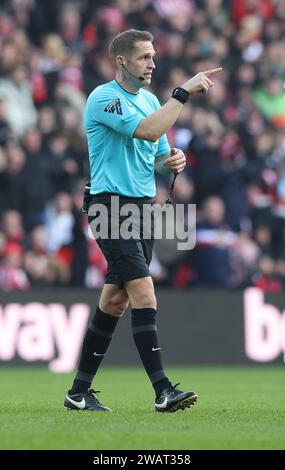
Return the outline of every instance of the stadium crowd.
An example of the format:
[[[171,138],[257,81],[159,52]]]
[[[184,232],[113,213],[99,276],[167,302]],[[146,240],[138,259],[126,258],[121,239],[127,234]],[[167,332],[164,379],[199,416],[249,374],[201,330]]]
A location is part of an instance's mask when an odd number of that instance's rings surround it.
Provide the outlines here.
[[[181,148],[187,156],[187,169],[178,177],[174,192],[174,203],[197,204],[197,241],[195,250],[178,251],[176,240],[157,240],[151,271],[158,285],[180,288],[201,285],[237,288],[256,285],[268,292],[280,292],[285,284],[285,100],[285,2],[281,0],[78,0],[71,1],[41,0],[2,0],[0,10],[0,290],[26,290],[32,287],[57,286],[102,287],[106,270],[106,262],[95,241],[88,235],[87,218],[80,212],[84,185],[89,172],[86,142],[82,127],[82,115],[87,96],[97,85],[113,79],[114,71],[106,55],[107,44],[112,37],[124,29],[132,28],[151,31],[155,38],[156,68],[151,89],[163,103],[168,100],[174,88],[199,71],[222,66],[224,71],[215,81],[215,88],[207,94],[191,99],[184,107],[179,119],[168,134],[171,146]],[[166,176],[157,175],[157,201],[163,203],[168,196],[169,181]]]

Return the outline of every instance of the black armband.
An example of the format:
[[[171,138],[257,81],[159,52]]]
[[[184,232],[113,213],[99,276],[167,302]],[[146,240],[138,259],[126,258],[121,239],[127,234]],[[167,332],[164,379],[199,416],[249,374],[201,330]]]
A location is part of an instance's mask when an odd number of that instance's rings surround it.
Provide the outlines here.
[[[190,95],[184,88],[178,87],[174,89],[172,93],[172,98],[176,99],[177,100],[184,105],[188,99]]]

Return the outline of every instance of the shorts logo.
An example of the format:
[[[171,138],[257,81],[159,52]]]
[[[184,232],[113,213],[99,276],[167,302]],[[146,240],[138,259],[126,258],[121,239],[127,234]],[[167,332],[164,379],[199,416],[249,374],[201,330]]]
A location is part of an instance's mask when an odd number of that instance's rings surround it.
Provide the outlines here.
[[[120,115],[124,114],[122,112],[122,110],[121,103],[119,98],[113,100],[105,107],[104,111],[110,113],[116,113]]]

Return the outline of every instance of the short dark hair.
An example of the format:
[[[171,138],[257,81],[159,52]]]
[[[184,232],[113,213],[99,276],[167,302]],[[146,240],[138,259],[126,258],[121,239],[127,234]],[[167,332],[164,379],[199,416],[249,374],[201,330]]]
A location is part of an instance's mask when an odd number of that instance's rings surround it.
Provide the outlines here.
[[[123,55],[132,53],[134,51],[135,45],[138,41],[148,41],[153,42],[153,36],[150,32],[146,31],[142,31],[131,29],[118,34],[118,35],[113,38],[109,45],[109,56],[114,65],[116,65],[116,57],[121,54]]]

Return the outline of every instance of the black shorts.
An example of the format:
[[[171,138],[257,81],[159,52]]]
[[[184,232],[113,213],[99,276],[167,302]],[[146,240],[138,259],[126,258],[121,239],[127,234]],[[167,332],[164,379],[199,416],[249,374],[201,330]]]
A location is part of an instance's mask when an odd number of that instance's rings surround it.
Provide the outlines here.
[[[96,236],[96,240],[106,259],[108,264],[108,268],[105,280],[105,284],[116,284],[120,289],[124,288],[124,284],[129,281],[150,276],[149,266],[152,258],[152,253],[154,241],[154,229],[153,214],[151,217],[151,225],[148,231],[149,237],[143,238],[143,221],[142,217],[144,204],[149,210],[156,201],[152,198],[132,198],[124,196],[119,196],[119,206],[121,208],[123,204],[129,203],[136,204],[140,214],[140,226],[136,236],[134,238],[126,239],[122,238],[120,232],[118,239],[112,237],[110,230],[108,232],[108,238],[101,238]],[[111,228],[111,196],[118,196],[113,194],[104,193],[92,197],[90,207],[95,204],[102,204],[107,207],[108,215],[108,227]],[[126,220],[127,216],[119,216],[119,227]],[[90,224],[96,217],[88,215],[88,220]]]

